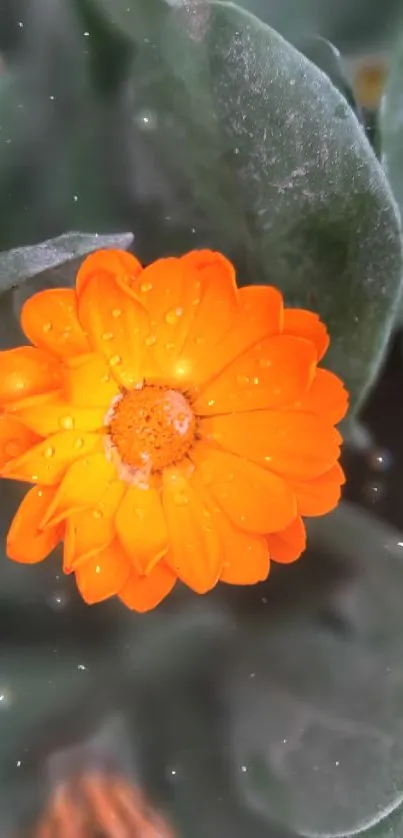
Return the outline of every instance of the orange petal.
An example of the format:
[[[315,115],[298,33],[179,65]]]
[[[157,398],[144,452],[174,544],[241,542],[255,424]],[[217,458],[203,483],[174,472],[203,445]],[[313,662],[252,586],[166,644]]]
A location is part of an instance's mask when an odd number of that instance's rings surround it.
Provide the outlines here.
[[[16,418],[12,416],[4,414],[0,414],[0,468],[2,468],[12,459],[20,456],[37,443],[39,439],[37,435],[27,428]]]
[[[220,575],[222,560],[222,554],[220,541],[212,513],[192,484],[191,477],[188,476],[189,463],[165,469],[163,475],[162,500],[168,528],[170,547],[170,551],[164,560],[183,582],[198,593],[204,593],[214,587]]]
[[[1,469],[0,476],[7,478],[51,486],[60,482],[71,463],[80,458],[84,458],[97,450],[103,451],[103,438],[101,434],[84,433],[73,431],[65,431],[57,434],[38,444],[22,455],[12,460]]]
[[[233,320],[239,313],[240,307],[234,269],[230,262],[221,254],[206,250],[192,252],[182,257],[181,261],[187,270],[196,270],[201,284],[193,317],[177,366],[181,365],[183,379],[195,383],[207,380],[211,375],[211,369],[218,370],[214,350],[219,341],[233,324]]]
[[[78,566],[75,572],[77,586],[85,602],[93,604],[109,598],[119,593],[128,580],[131,569],[130,560],[116,540],[96,555],[89,558]]]
[[[116,519],[116,530],[121,543],[136,568],[138,572],[148,574],[159,560],[168,551],[168,530],[159,492],[154,488],[144,489],[132,484],[127,491],[117,512]]]
[[[242,355],[238,357],[213,380],[207,386],[200,395],[196,396],[193,406],[196,413],[200,415],[210,415],[260,409],[282,407],[294,402],[303,396],[312,381],[316,363],[316,352],[313,344],[301,339],[287,336],[277,336],[258,343]]]
[[[160,561],[147,576],[141,576],[132,568],[130,576],[128,581],[119,592],[119,597],[127,607],[138,612],[143,613],[155,608],[172,590],[176,582],[176,576],[166,565],[164,561]]]
[[[283,304],[282,295],[277,289],[267,286],[250,286],[239,289],[239,308],[237,314],[233,318],[231,328],[227,330],[216,346],[213,353],[204,359],[201,370],[196,370],[192,380],[192,384],[200,384],[215,376],[229,364],[258,342],[280,333],[282,325]]]
[[[135,278],[143,269],[139,261],[131,254],[125,251],[114,249],[101,249],[88,255],[82,263],[78,271],[76,279],[76,290],[77,294],[81,294],[88,280],[101,273],[107,272],[111,274],[122,288],[129,290]]]
[[[116,481],[109,485],[96,504],[92,507],[69,513],[66,523],[66,532],[64,542],[64,558],[63,567],[65,573],[69,573],[76,569],[81,562],[101,551],[109,545],[116,538],[115,518],[116,512],[126,490],[125,484],[120,481]]]
[[[309,311],[300,309],[284,309],[283,334],[296,336],[311,341],[315,344],[317,353],[317,360],[320,361],[327,351],[329,344],[329,336],[326,327],[320,320],[318,315]]]
[[[297,517],[287,528],[277,533],[270,534],[267,538],[271,560],[280,563],[288,564],[297,560],[305,549],[306,545],[306,533],[304,524],[301,518]]]
[[[21,326],[28,339],[36,346],[62,357],[81,354],[89,351],[88,341],[79,322],[77,312],[77,300],[75,290],[67,288],[55,288],[42,291],[30,298],[24,303],[21,314]]]
[[[147,379],[173,385],[191,380],[191,363],[185,363],[181,352],[196,312],[197,306],[201,296],[201,282],[198,271],[182,259],[174,258],[165,258],[156,261],[144,270],[134,283],[133,287],[147,312],[150,324],[150,333],[146,340],[149,350],[145,375]]]
[[[341,436],[338,431],[330,424],[313,414],[284,411],[263,410],[251,412],[205,418],[199,421],[198,431],[201,437],[211,442],[217,443],[223,448],[232,453],[250,460],[271,471],[303,480],[315,478],[329,470],[339,457]]]
[[[106,459],[105,452],[101,451],[79,459],[70,465],[59,486],[45,516],[42,522],[42,526],[53,525],[62,520],[71,513],[87,507],[91,507],[96,504],[110,485],[116,478],[116,470],[114,465]]]
[[[319,516],[328,513],[336,507],[341,497],[341,487],[345,482],[345,478],[344,473],[339,463],[336,463],[329,471],[314,480],[308,481],[298,481],[292,480],[292,486],[297,499],[298,510],[301,515],[308,516]]]
[[[346,414],[348,407],[348,394],[343,384],[339,378],[330,371],[323,369],[317,369],[312,383],[308,391],[299,402],[294,405],[292,409],[297,409],[301,411],[310,412],[320,415],[332,424],[336,424],[340,422]]]
[[[192,476],[192,484],[212,514],[214,525],[218,533],[220,541],[222,558],[222,565],[220,580],[227,583],[239,585],[245,585],[254,584],[267,578],[270,564],[268,547],[266,538],[262,535],[255,535],[248,533],[233,525],[228,517],[214,500],[196,472]]]
[[[111,374],[108,364],[101,354],[92,353],[81,356],[77,356],[69,360],[64,370],[64,389],[67,400],[77,407],[102,407],[106,412],[114,398],[120,394],[120,388]]]
[[[203,442],[195,445],[191,453],[191,458],[197,467],[200,478],[235,526],[239,526],[243,530],[257,534],[263,534],[285,528],[294,519],[297,511],[295,496],[289,485],[280,477],[244,459],[214,448]]]
[[[106,411],[105,407],[82,407],[72,406],[64,397],[61,391],[55,391],[50,394],[43,394],[25,399],[11,405],[12,414],[17,416],[28,428],[43,437],[56,433],[62,430],[95,431],[103,428]]]
[[[79,297],[79,318],[88,335],[92,349],[99,351],[108,362],[110,371],[118,383],[129,389],[143,382],[145,359],[148,348],[145,342],[149,332],[148,318],[143,307],[135,298],[128,295],[119,285],[110,273],[99,271],[86,280]]]
[[[15,349],[0,352],[0,404],[5,405],[15,400],[57,389],[60,385],[60,365],[53,357],[41,350],[28,346],[23,346]]]
[[[15,561],[28,564],[40,562],[48,556],[61,540],[63,533],[63,528],[59,526],[44,531],[39,528],[41,520],[53,498],[54,490],[46,487],[35,486],[27,492],[22,501],[12,522],[7,536],[6,549],[7,556]]]

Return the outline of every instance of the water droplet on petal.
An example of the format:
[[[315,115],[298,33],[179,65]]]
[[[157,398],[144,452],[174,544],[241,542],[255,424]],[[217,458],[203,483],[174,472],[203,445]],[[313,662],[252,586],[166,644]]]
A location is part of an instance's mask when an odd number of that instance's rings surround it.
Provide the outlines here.
[[[50,445],[46,447],[43,453],[43,455],[46,459],[50,459],[53,457],[55,453],[55,449],[51,446]]]
[[[5,453],[8,457],[13,458],[19,456],[20,452],[20,448],[17,442],[11,441],[10,441],[5,444],[4,449]]]
[[[84,447],[84,439],[80,437],[75,442],[74,446],[76,449],[80,449]]]
[[[52,323],[50,322],[45,322],[42,327],[42,331],[46,334],[50,332],[52,328]]]
[[[208,401],[208,406],[213,406],[215,403],[215,399],[212,399]]]
[[[171,309],[167,312],[165,316],[165,320],[167,324],[173,326],[177,324],[178,320],[182,314],[184,309],[178,308],[175,309]]]
[[[101,378],[101,383],[109,383],[111,380],[111,376],[107,373],[105,373]]]
[[[146,293],[151,290],[152,290],[152,283],[148,282],[143,282],[142,284],[141,282],[140,288],[141,292]]]
[[[185,492],[176,492],[174,495],[173,499],[175,504],[178,505],[187,505],[189,501],[189,499]]]
[[[243,385],[248,384],[250,383],[250,379],[248,376],[239,374],[236,379],[238,384]]]
[[[259,363],[260,367],[264,368],[268,368],[272,365],[272,361],[266,358],[260,358]]]
[[[258,385],[260,381],[259,377],[255,376],[253,379],[253,384]]]
[[[102,335],[102,339],[103,341],[107,341],[112,340],[114,336],[112,332],[104,332]]]
[[[112,315],[115,319],[120,317],[122,312],[121,313],[121,309],[116,308],[112,310]]]
[[[94,509],[92,515],[93,513],[93,517],[98,520],[103,518],[103,514],[101,510],[97,509]]]
[[[154,335],[150,335],[146,337],[144,342],[146,346],[151,346],[155,344],[156,342],[156,336]]]
[[[113,355],[109,360],[110,365],[113,367],[119,365],[121,362],[121,357],[118,355]]]
[[[165,349],[168,351],[170,351],[174,349],[175,347],[175,343],[171,342],[169,342],[165,344]]]
[[[60,418],[59,423],[60,427],[65,430],[69,430],[73,429],[74,425],[74,421],[73,417],[69,415],[65,415]]]

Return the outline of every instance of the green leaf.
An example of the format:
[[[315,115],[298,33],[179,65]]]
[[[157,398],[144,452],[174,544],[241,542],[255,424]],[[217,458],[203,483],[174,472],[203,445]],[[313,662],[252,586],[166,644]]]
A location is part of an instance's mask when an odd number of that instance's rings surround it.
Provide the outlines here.
[[[250,280],[280,285],[288,302],[318,310],[331,330],[332,346],[325,362],[345,379],[356,406],[374,376],[390,332],[393,311],[399,294],[402,259],[399,219],[387,181],[353,113],[327,78],[271,29],[230,3],[214,2],[211,7],[208,47],[213,101],[222,135],[232,153],[229,163],[235,184],[238,206],[244,208],[250,240],[242,243],[249,248]]]
[[[125,249],[131,244],[133,238],[131,234],[92,235],[75,232],[69,232],[54,239],[50,239],[38,244],[14,249],[0,254],[0,293],[26,282],[27,280],[49,271],[58,271],[95,250],[102,248],[109,248],[113,247]]]
[[[308,554],[292,568],[280,568],[267,586],[267,596],[259,607],[255,596],[254,616],[239,623],[239,634],[233,641],[236,654],[227,671],[224,698],[230,714],[229,763],[233,781],[249,809],[293,831],[300,836],[347,836],[357,833],[373,838],[393,838],[401,833],[387,830],[385,818],[395,813],[389,824],[401,822],[403,767],[403,707],[402,700],[403,666],[402,660],[403,616],[401,605],[403,585],[403,555],[401,535],[372,516],[346,504],[329,517],[316,520],[309,526]]]

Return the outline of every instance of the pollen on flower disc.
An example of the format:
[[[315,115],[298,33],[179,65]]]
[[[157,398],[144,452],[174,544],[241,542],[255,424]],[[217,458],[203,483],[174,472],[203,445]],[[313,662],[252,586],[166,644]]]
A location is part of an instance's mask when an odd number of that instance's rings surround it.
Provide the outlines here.
[[[141,389],[137,389],[127,392],[116,405],[109,426],[109,434],[112,445],[116,448],[123,463],[134,468],[150,467],[152,471],[158,471],[179,461],[187,454],[194,441],[196,426],[194,413],[186,397],[178,391],[160,386],[146,385]]]

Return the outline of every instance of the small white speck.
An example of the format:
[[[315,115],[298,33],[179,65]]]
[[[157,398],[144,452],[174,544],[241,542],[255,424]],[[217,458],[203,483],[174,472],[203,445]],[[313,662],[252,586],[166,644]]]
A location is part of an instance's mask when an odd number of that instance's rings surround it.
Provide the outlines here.
[[[255,672],[251,672],[249,677],[252,679],[256,677],[256,673]]]
[[[241,767],[241,771],[242,773],[246,773],[248,769],[247,770],[247,766],[243,765]]]
[[[53,101],[55,100],[55,96],[54,95],[50,95],[49,98],[49,100]]]
[[[88,670],[88,666],[84,664],[78,664],[77,666],[77,670],[82,671],[86,671]]]
[[[73,195],[73,201],[76,202],[78,201],[78,195]]]
[[[84,37],[88,37],[90,36],[90,32],[88,31],[86,31],[82,34],[84,34]]]
[[[18,21],[18,26],[20,29],[24,28],[24,25],[22,21]]]
[[[19,767],[21,766],[22,762],[23,761],[19,760],[16,763],[16,767],[20,768]]]

